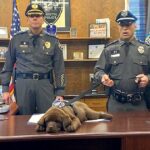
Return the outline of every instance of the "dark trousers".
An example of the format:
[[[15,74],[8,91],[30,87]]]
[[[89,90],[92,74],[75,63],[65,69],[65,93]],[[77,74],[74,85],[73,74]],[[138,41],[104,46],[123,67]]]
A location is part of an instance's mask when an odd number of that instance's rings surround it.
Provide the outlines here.
[[[16,98],[17,103],[19,107],[19,114],[22,115],[31,115],[35,113],[43,113],[48,110],[49,107],[51,106],[55,96],[54,95],[54,88],[52,84],[51,85],[48,79],[39,80],[27,79],[17,79],[16,82],[15,90]]]

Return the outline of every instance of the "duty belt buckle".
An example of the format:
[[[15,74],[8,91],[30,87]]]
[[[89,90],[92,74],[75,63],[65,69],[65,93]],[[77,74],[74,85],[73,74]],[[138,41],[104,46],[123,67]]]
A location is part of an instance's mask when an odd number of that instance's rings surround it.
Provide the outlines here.
[[[34,81],[35,80],[39,80],[40,75],[38,73],[34,73],[33,76]]]

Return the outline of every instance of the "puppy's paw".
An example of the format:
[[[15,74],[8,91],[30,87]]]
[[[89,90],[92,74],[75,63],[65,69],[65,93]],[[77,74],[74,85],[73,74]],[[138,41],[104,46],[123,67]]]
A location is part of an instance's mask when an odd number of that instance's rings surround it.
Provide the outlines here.
[[[76,131],[76,129],[74,125],[70,125],[65,128],[63,129],[67,132],[72,132]]]
[[[75,132],[81,125],[81,123],[79,122],[72,122],[72,124],[65,128],[65,131],[70,132]]]
[[[63,123],[63,127],[64,129],[69,126],[70,126],[72,121],[70,117],[68,116],[64,118]]]
[[[46,130],[45,126],[44,126],[37,124],[36,129],[37,132],[42,132]]]

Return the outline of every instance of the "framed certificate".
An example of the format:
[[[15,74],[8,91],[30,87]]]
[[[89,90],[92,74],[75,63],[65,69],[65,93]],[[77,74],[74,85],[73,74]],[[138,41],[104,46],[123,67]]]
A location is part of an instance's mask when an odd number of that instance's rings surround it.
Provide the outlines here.
[[[70,30],[70,37],[72,38],[76,38],[77,36],[77,28],[73,27],[71,27]]]
[[[63,53],[63,57],[65,61],[67,58],[67,44],[62,44],[60,45]]]
[[[3,39],[8,38],[8,31],[7,27],[0,27],[0,39]]]
[[[101,45],[89,45],[88,52],[88,58],[92,58],[95,59],[99,58],[103,50],[105,45],[103,44],[99,44]]]
[[[94,24],[90,24],[89,27],[89,36],[92,38],[106,38],[107,36],[107,24],[105,23],[98,23],[96,24],[95,22]]]
[[[73,52],[73,59],[78,60],[83,60],[83,55],[84,57],[83,52],[81,52],[75,51],[77,52]]]
[[[8,47],[6,47],[0,46],[0,58],[3,59],[5,58],[5,54],[8,49]]]

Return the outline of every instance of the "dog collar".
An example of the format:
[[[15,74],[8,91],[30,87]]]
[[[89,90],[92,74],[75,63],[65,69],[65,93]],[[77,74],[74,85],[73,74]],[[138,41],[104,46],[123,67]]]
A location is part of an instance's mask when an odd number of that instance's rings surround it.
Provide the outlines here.
[[[52,106],[62,108],[67,104],[65,103],[69,103],[68,102],[67,100],[54,100],[54,103],[53,101]]]

